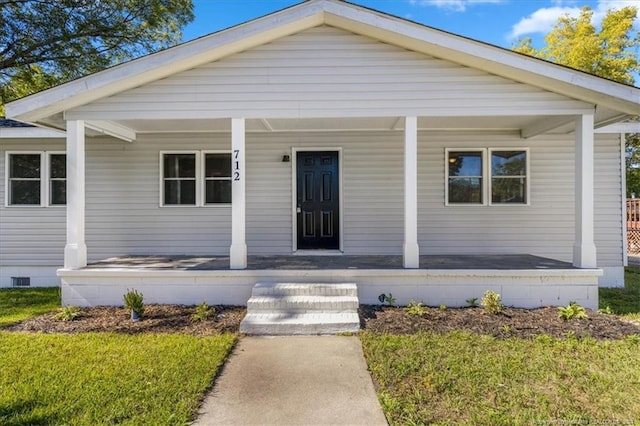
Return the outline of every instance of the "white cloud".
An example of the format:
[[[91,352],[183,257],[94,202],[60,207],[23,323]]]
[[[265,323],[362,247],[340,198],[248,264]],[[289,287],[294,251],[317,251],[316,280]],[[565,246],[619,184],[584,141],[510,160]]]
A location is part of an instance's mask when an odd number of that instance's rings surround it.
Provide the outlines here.
[[[504,2],[506,0],[410,0],[410,4],[414,5],[427,6],[433,6],[445,9],[447,9],[459,12],[464,12],[468,6],[476,4],[495,4]]]
[[[527,34],[533,34],[538,33],[545,34],[549,32],[559,17],[563,15],[578,16],[580,12],[580,7],[561,6],[564,4],[576,4],[569,1],[555,0],[554,2],[558,6],[538,9],[527,17],[523,18],[513,26],[509,38],[514,39]],[[606,14],[608,10],[622,8],[626,6],[640,6],[639,0],[599,0],[597,5],[594,9],[593,20],[596,25],[600,23]]]

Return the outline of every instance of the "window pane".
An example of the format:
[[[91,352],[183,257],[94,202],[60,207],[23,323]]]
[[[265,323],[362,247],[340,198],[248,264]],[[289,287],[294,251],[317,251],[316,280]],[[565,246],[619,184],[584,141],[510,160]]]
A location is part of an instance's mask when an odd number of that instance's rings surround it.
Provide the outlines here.
[[[10,157],[10,178],[40,178],[40,154],[12,154]]]
[[[231,154],[206,154],[205,161],[205,177],[231,177]]]
[[[231,180],[207,180],[206,183],[206,204],[219,203],[231,203]]]
[[[195,198],[196,193],[195,188],[195,180],[165,180],[164,185],[164,204],[169,205],[195,205]]]
[[[55,154],[50,156],[50,178],[66,178],[66,155],[62,154]]]
[[[196,158],[195,154],[165,154],[163,164],[165,178],[170,177],[180,177],[195,178],[196,174]]]
[[[10,183],[10,204],[15,205],[40,205],[40,180],[30,180],[26,181],[22,180],[12,180]]]
[[[482,197],[482,178],[450,178],[448,187],[449,191],[448,198],[449,203],[477,203],[481,204],[483,202]]]
[[[492,178],[492,203],[517,203],[522,204],[526,203],[526,178]]]
[[[492,151],[492,176],[526,176],[526,151]]]
[[[449,152],[448,157],[449,176],[482,176],[482,152]]]
[[[50,194],[50,205],[66,205],[66,180],[54,180],[50,182],[51,193]]]

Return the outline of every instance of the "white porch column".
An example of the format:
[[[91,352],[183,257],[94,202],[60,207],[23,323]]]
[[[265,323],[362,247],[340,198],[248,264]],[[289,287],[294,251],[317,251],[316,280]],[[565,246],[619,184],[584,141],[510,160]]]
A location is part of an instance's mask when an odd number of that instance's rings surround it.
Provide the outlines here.
[[[575,239],[573,251],[573,265],[580,268],[593,268],[597,267],[596,258],[596,248],[594,242],[594,114],[585,114],[578,117],[576,121],[575,142]]]
[[[405,117],[404,150],[404,233],[403,262],[404,268],[419,268],[419,248],[417,240],[417,116]]]
[[[87,248],[85,242],[85,135],[84,120],[68,120],[67,124],[66,139],[67,183],[67,203],[66,207],[67,223],[67,240],[64,253],[64,267],[74,269],[81,268],[87,265]]]
[[[232,238],[230,250],[230,269],[245,269],[247,265],[246,229],[245,210],[246,205],[245,200],[245,119],[233,118],[231,124],[232,154]]]

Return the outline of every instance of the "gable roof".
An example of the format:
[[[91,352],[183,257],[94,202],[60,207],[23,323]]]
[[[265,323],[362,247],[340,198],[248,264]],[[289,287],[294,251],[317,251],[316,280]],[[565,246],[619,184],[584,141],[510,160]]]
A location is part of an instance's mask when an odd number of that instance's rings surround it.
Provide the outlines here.
[[[640,89],[615,82],[505,49],[449,33],[339,0],[310,0],[271,14],[105,70],[61,85],[10,103],[6,105],[7,116],[23,121],[46,124],[48,118],[65,111],[228,56],[319,25],[329,25],[391,44],[525,83],[611,110],[606,122],[615,122],[629,115],[640,115]]]

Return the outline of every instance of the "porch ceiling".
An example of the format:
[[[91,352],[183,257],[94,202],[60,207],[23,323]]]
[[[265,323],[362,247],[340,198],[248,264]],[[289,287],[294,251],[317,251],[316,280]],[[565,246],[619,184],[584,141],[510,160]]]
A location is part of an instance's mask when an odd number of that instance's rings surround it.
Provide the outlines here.
[[[360,130],[379,131],[404,130],[404,122],[403,117],[337,117],[335,118],[308,118],[246,119],[246,132],[328,131],[351,131]],[[522,131],[530,128],[540,122],[558,121],[558,117],[546,116],[524,117],[499,116],[459,117],[452,116],[448,117],[418,117],[418,130],[491,131]],[[192,119],[188,120],[178,119],[151,120],[141,119],[139,120],[120,120],[116,122],[119,126],[130,129],[138,134],[149,133],[186,133],[231,132],[231,124],[229,119]],[[573,118],[566,116],[560,121],[570,124],[562,130],[566,134],[573,130]]]

